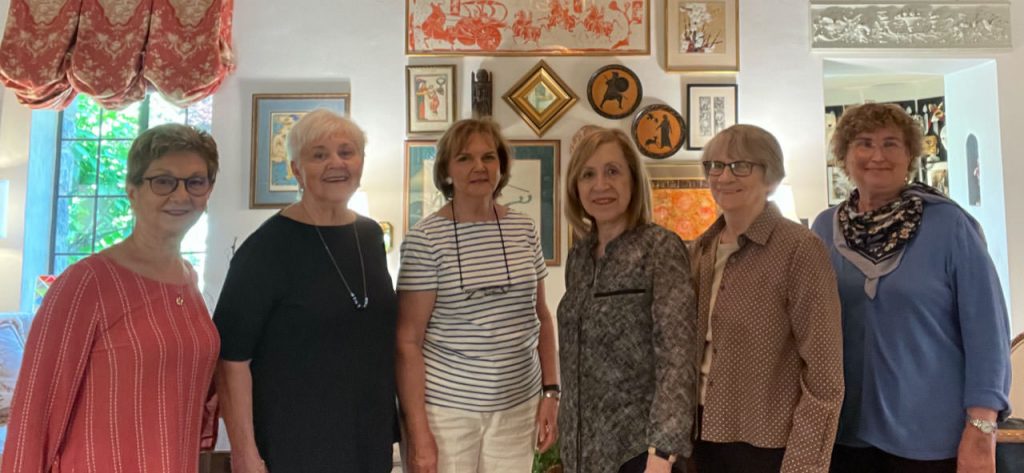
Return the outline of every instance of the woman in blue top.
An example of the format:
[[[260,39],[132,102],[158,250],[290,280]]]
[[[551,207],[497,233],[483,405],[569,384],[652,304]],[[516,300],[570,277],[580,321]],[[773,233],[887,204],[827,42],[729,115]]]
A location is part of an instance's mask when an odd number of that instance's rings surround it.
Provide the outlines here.
[[[846,201],[818,215],[813,228],[829,247],[838,281],[843,314],[845,394],[831,472],[994,472],[995,422],[1009,411],[1007,396],[1010,382],[1008,316],[1000,285],[978,223],[955,203],[924,184],[907,182],[915,171],[922,141],[917,123],[896,105],[867,104],[845,111],[833,136],[832,148],[837,163],[857,186]]]

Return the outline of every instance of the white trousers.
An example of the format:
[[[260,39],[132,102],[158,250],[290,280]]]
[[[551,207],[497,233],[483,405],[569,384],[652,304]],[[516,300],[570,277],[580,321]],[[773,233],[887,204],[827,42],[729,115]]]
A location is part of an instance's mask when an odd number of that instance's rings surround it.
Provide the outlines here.
[[[507,410],[483,413],[426,405],[428,423],[438,448],[438,473],[531,473],[536,438],[535,418],[540,398],[535,398]]]

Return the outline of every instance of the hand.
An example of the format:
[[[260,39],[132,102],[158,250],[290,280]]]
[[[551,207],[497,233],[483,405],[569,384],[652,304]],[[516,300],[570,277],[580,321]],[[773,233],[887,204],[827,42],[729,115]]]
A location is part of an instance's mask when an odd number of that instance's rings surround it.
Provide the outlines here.
[[[537,435],[536,448],[538,452],[543,452],[549,449],[556,442],[558,435],[558,408],[559,400],[552,398],[542,397],[538,406],[535,423]]]
[[[977,428],[971,425],[966,425],[962,435],[958,450],[957,461],[957,473],[995,473],[995,458],[996,434],[984,434]]]
[[[270,473],[264,462],[257,452],[250,453],[242,451],[233,451],[231,455],[231,471],[235,473]]]
[[[427,431],[414,435],[410,435],[406,460],[409,464],[409,473],[437,473],[437,469],[438,451],[435,439],[431,432]]]
[[[648,454],[647,463],[645,469],[645,473],[671,473],[672,464],[667,460],[656,455],[652,455]]]

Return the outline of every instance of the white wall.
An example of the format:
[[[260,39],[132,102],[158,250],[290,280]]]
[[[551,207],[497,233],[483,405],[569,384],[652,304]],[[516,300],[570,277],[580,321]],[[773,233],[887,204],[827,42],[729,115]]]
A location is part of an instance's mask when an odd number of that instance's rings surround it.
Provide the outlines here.
[[[30,111],[18,105],[15,97],[8,91],[0,89],[4,95],[0,111],[0,180],[10,180],[8,199],[5,211],[7,234],[5,238],[0,238],[0,312],[19,310],[21,281],[22,253],[24,238],[24,222],[26,187],[28,164]],[[6,6],[2,7],[6,16]]]

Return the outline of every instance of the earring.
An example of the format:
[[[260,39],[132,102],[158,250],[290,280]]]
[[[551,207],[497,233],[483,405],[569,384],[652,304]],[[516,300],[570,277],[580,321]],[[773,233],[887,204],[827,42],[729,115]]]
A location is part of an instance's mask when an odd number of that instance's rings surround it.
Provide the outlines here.
[[[452,177],[449,176],[444,179],[444,181],[445,183],[450,185],[453,184],[453,180]]]

